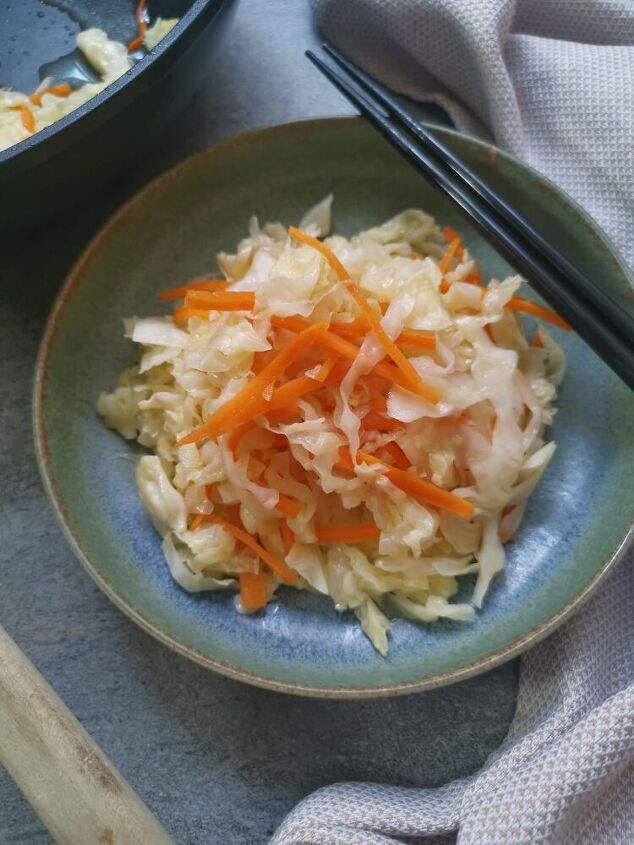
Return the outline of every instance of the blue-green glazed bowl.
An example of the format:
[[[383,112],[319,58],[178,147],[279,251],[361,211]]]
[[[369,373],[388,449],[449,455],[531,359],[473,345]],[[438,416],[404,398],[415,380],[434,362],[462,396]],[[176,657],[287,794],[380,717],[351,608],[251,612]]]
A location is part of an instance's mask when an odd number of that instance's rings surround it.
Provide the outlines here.
[[[346,234],[374,225],[407,207],[419,206],[460,230],[487,273],[505,277],[511,269],[457,214],[449,201],[426,184],[373,130],[357,119],[327,119],[287,125],[245,135],[206,150],[162,176],[131,200],[96,237],[74,267],[50,317],[37,364],[34,405],[36,443],[44,482],[71,545],[85,568],[116,605],[161,642],[203,665],[237,679],[283,692],[337,698],[376,697],[428,689],[490,669],[542,639],[583,603],[618,560],[630,538],[634,483],[634,402],[629,391],[576,336],[559,334],[569,362],[551,435],[560,445],[545,477],[532,498],[516,542],[508,546],[508,562],[473,622],[424,624],[395,619],[387,659],[377,654],[352,616],[337,614],[328,599],[286,589],[260,615],[244,616],[235,613],[232,594],[188,595],[172,581],[162,555],[160,541],[137,495],[134,478],[136,449],[104,426],[94,410],[99,392],[113,389],[121,370],[133,361],[133,345],[122,337],[122,316],[157,314],[156,292],[211,270],[217,250],[232,248],[245,232],[249,216],[295,224],[305,210],[331,190],[335,194],[334,229]],[[474,139],[438,128],[440,135],[549,237],[618,298],[632,295],[627,271],[607,238],[572,200],[524,164]]]

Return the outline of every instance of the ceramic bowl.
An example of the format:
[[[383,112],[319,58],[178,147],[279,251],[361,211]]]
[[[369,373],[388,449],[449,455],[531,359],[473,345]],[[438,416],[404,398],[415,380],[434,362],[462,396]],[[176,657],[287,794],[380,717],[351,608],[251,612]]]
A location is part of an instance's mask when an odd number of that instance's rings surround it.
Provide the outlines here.
[[[160,540],[138,498],[133,469],[139,449],[105,428],[94,408],[99,392],[113,388],[121,371],[133,361],[133,345],[123,337],[122,316],[158,314],[157,292],[214,268],[216,251],[232,248],[244,234],[250,216],[296,224],[305,210],[331,190],[334,194],[334,229],[347,235],[376,224],[407,207],[419,206],[460,230],[488,275],[507,276],[512,270],[459,216],[449,201],[424,182],[372,129],[358,119],[325,119],[282,126],[241,136],[200,153],[153,182],[117,213],[85,251],[70,274],[51,315],[37,365],[34,406],[36,442],[44,482],[71,545],[85,568],[113,602],[153,636],[187,657],[234,678],[283,692],[330,697],[375,697],[427,689],[487,670],[537,642],[576,610],[614,566],[628,541],[632,511],[634,464],[634,404],[630,392],[575,335],[558,332],[569,362],[552,433],[559,449],[529,505],[517,541],[509,545],[507,563],[473,622],[424,625],[398,618],[393,624],[388,658],[376,653],[352,615],[338,615],[327,598],[283,588],[265,611],[251,617],[237,614],[231,593],[187,594],[172,581],[163,558]],[[440,136],[556,243],[618,297],[630,294],[628,274],[608,239],[572,200],[521,162],[472,138],[439,128]]]

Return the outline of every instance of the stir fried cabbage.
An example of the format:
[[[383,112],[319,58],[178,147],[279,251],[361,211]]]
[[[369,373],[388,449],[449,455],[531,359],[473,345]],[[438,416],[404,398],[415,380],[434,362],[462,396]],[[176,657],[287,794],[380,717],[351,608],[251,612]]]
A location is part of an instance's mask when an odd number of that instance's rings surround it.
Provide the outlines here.
[[[132,67],[133,61],[126,46],[109,38],[105,32],[98,28],[91,28],[76,34],[76,45],[101,78],[100,82],[90,82],[73,89],[66,83],[55,84],[51,78],[45,78],[35,91],[30,95],[0,88],[0,151],[7,149],[50,125],[79,107],[98,94]],[[175,26],[179,19],[158,19],[144,31],[143,45],[148,51],[153,49]]]
[[[139,346],[138,362],[122,374],[118,387],[96,404],[107,425],[149,449],[138,463],[136,475],[140,496],[162,538],[165,557],[173,578],[187,591],[236,589],[236,608],[244,613],[263,608],[283,583],[330,597],[338,611],[352,611],[379,653],[387,654],[391,616],[426,622],[471,619],[505,562],[504,544],[516,536],[526,504],[556,449],[544,439],[565,364],[561,350],[541,323],[530,343],[517,312],[525,301],[516,297],[521,280],[516,276],[483,284],[478,264],[453,230],[441,230],[430,215],[414,208],[355,236],[329,235],[331,196],[304,216],[299,231],[251,220],[248,236],[231,252],[217,256],[222,275],[163,293],[163,300],[184,299],[171,316],[126,319],[126,335]],[[455,601],[460,578],[472,584],[471,600]],[[539,308],[545,320],[557,315]]]

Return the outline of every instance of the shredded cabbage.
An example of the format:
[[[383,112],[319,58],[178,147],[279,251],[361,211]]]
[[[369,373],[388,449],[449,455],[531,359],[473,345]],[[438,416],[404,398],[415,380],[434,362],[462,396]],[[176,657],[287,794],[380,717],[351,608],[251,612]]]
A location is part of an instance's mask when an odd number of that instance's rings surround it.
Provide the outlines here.
[[[353,299],[316,248],[290,240],[280,223],[261,226],[254,217],[235,253],[218,256],[228,292],[253,292],[253,310],[212,310],[170,317],[129,318],[125,334],[140,347],[138,365],[124,372],[114,392],[100,396],[96,407],[108,426],[151,450],[137,465],[137,482],[142,500],[163,539],[163,550],[173,578],[187,591],[240,588],[237,610],[248,611],[241,576],[262,577],[268,602],[285,578],[243,546],[225,526],[244,529],[297,579],[297,587],[329,596],[339,612],[352,611],[379,653],[387,654],[391,614],[429,624],[441,619],[465,622],[472,618],[505,561],[504,543],[515,537],[527,502],[554,453],[555,444],[544,439],[565,364],[563,354],[544,327],[538,329],[539,343],[528,344],[518,315],[507,307],[522,281],[517,277],[491,282],[485,289],[469,281],[478,265],[465,248],[443,278],[439,264],[447,243],[432,217],[419,210],[407,210],[385,223],[348,239],[334,234],[323,241],[342,262],[397,346],[401,333],[432,332],[436,348],[402,348],[423,381],[441,393],[435,404],[373,371],[386,355],[382,342],[364,327]],[[211,419],[284,349],[303,325],[323,320],[360,327],[352,338],[359,350],[355,361],[347,361],[315,343],[253,401],[274,401],[277,390],[296,379],[312,385],[283,411],[255,416],[245,425],[229,423],[220,435],[179,445],[179,441]],[[422,498],[386,475],[386,463],[472,504],[472,517]],[[331,228],[331,195],[308,212],[301,224],[309,235],[325,237]],[[453,602],[460,577],[475,579],[472,602]],[[345,467],[341,450],[352,456],[360,451],[380,459],[382,466],[357,460]],[[300,319],[300,328],[281,322]],[[356,529],[370,532],[355,540]]]

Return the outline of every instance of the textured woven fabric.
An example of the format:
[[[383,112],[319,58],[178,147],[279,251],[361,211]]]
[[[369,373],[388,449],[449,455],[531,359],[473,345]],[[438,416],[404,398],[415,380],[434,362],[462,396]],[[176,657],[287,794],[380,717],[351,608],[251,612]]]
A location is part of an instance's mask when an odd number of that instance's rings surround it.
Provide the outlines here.
[[[355,62],[394,89],[413,98],[442,105],[462,130],[491,136],[497,144],[524,159],[562,187],[593,215],[613,240],[630,265],[634,267],[634,0],[311,0],[320,30]]]
[[[595,597],[569,623],[523,657],[516,715],[506,740],[479,774],[439,789],[416,789],[356,783],[329,786],[308,797],[289,815],[272,841],[272,845],[393,845],[397,843],[431,843],[439,845],[456,841],[461,845],[586,845],[631,845],[634,839],[634,557],[631,552]]]
[[[634,0],[311,0],[322,32],[361,66],[399,92],[444,106],[459,127],[489,136],[551,177],[591,212],[611,236],[630,264],[634,266]],[[329,786],[308,797],[286,818],[271,845],[393,845],[397,843],[480,845],[631,845],[634,841],[634,553],[630,553],[596,596],[564,627],[522,657],[517,712],[505,742],[478,774],[436,790],[353,783]]]

